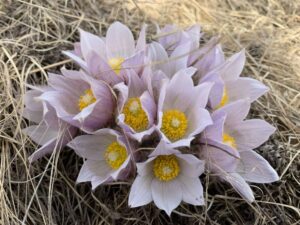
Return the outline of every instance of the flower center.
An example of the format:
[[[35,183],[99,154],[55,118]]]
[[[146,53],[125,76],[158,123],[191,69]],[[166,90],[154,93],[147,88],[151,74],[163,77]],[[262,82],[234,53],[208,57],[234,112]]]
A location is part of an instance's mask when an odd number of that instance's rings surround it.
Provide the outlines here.
[[[78,103],[78,106],[81,112],[85,107],[86,107],[95,102],[96,100],[96,98],[95,98],[91,89],[86,89],[88,90],[85,90],[84,94],[80,96]]]
[[[117,169],[123,164],[127,157],[127,152],[125,147],[121,145],[117,142],[112,142],[107,148],[104,153],[104,157],[106,161],[111,168],[115,170]]]
[[[227,92],[227,89],[224,87],[223,93],[221,101],[217,107],[216,106],[217,109],[222,107],[228,103],[229,99]]]
[[[162,131],[171,141],[175,141],[183,137],[186,133],[187,128],[188,124],[188,121],[184,113],[180,111],[176,110],[168,110],[163,113],[162,121],[162,125],[161,129]]]
[[[125,116],[125,123],[131,127],[136,131],[141,131],[145,130],[148,126],[149,121],[146,113],[143,109],[139,98],[130,98],[125,104],[123,109],[123,113]]]
[[[232,147],[232,148],[236,149],[237,146],[236,145],[235,139],[233,137],[226,133],[223,133],[223,143],[224,143]]]
[[[116,58],[113,58],[109,59],[108,63],[115,73],[118,75],[120,74],[121,67],[123,62],[124,62],[124,58],[120,57]]]
[[[179,163],[176,156],[174,155],[161,155],[154,159],[153,170],[155,177],[162,181],[168,181],[172,180],[177,177],[180,171]]]

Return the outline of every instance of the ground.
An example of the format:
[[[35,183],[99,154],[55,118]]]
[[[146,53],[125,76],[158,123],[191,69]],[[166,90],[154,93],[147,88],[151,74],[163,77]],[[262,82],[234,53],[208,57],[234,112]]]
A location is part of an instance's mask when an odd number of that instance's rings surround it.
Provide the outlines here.
[[[299,179],[300,161],[299,152],[300,144],[300,0],[289,1],[283,0],[183,0],[172,1],[154,0],[117,1],[79,0],[0,0],[0,144],[1,148],[0,165],[0,224],[59,224],[69,225],[128,224],[299,224],[300,220],[300,183]],[[98,188],[93,193],[89,184],[75,184],[76,176],[83,161],[67,149],[58,154],[46,157],[30,166],[27,158],[37,146],[21,133],[27,122],[19,116],[23,108],[22,97],[26,89],[25,83],[36,84],[45,84],[47,79],[47,72],[54,72],[64,65],[72,67],[70,61],[60,53],[63,49],[71,49],[73,41],[78,41],[78,26],[96,34],[104,34],[108,25],[117,19],[129,26],[136,34],[143,23],[149,24],[149,40],[155,39],[155,23],[159,24],[174,23],[183,28],[198,22],[208,37],[219,34],[227,56],[245,47],[247,63],[242,75],[254,77],[270,87],[270,92],[253,105],[250,117],[262,118],[273,124],[278,129],[266,144],[257,149],[271,164],[278,172],[281,181],[265,185],[252,185],[257,200],[252,204],[246,203],[227,185],[211,180],[205,192],[207,207],[194,207],[184,204],[177,208],[170,218],[160,211],[152,204],[136,209],[130,209],[127,205],[129,183],[123,182]],[[205,175],[202,179],[208,181],[209,176]]]

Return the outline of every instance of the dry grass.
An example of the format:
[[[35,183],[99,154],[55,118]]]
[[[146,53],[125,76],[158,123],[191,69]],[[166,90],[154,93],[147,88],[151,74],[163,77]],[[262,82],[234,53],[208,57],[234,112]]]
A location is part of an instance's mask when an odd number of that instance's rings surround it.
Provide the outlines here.
[[[300,2],[283,0],[210,0],[146,1],[55,0],[50,1],[42,0],[0,0],[0,143],[1,147],[0,166],[0,224],[58,224],[71,225],[129,224],[299,224],[300,220],[300,176],[299,172],[300,122]],[[282,180],[270,185],[252,185],[257,201],[252,204],[247,204],[228,186],[221,185],[211,180],[206,193],[207,207],[193,207],[183,203],[175,212],[170,219],[152,204],[142,208],[132,209],[127,207],[128,183],[119,183],[98,188],[92,193],[89,184],[74,185],[82,161],[73,152],[68,150],[45,158],[29,166],[27,157],[37,147],[20,132],[26,123],[20,116],[23,107],[22,96],[25,91],[25,83],[38,84],[46,83],[48,71],[57,71],[62,65],[73,66],[62,54],[60,50],[72,48],[72,42],[78,39],[77,27],[81,27],[94,33],[103,34],[108,25],[115,20],[122,20],[136,32],[144,21],[150,24],[150,32],[154,34],[154,24],[176,23],[183,27],[198,22],[202,24],[207,37],[220,33],[226,52],[230,54],[244,47],[247,49],[247,65],[243,75],[252,76],[264,82],[272,90],[267,95],[254,104],[251,117],[260,117],[266,119],[277,127],[277,131],[267,143],[257,150],[276,168]],[[206,184],[210,176],[205,176]]]

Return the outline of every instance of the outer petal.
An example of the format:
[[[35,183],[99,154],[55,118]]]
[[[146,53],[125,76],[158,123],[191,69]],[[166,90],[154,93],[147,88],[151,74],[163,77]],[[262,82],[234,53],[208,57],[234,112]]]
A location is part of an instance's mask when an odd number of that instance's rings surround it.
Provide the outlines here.
[[[90,181],[97,179],[98,180],[102,180],[102,183],[106,181],[109,178],[111,169],[109,168],[104,160],[103,161],[93,160],[86,160],[83,165],[80,171],[76,182],[78,183]],[[95,188],[94,186],[93,189]]]
[[[105,45],[104,41],[99,37],[95,35],[85,31],[81,29],[79,29],[80,34],[80,38],[81,52],[83,56],[83,57],[86,61],[88,59],[88,55],[91,51],[95,51],[98,54],[105,59],[106,58]]]
[[[170,216],[172,211],[179,205],[183,197],[182,194],[182,190],[180,182],[178,180],[174,180],[167,182],[161,182],[156,179],[153,179],[151,186],[152,196],[153,200],[157,207],[163,210]]]
[[[176,155],[179,159],[179,162],[182,176],[187,177],[194,178],[194,179],[199,177],[204,171],[204,161],[200,160],[193,155],[189,154],[178,154]]]
[[[80,156],[87,159],[96,160],[102,160],[103,158],[103,153],[106,148],[113,142],[116,141],[116,136],[113,135],[107,132],[106,134],[98,135],[82,135],[77,137],[70,142],[68,144],[69,147],[73,149]]]
[[[234,172],[237,166],[238,160],[235,156],[233,158],[234,152],[230,153],[233,155],[230,155],[227,151],[214,147],[208,145],[204,145],[199,151],[199,155],[201,159],[205,160],[207,169],[212,172],[220,176],[225,172]]]
[[[119,58],[117,57],[127,58],[133,55],[135,51],[135,45],[134,38],[131,32],[128,28],[128,27],[124,25],[119,22],[115,22],[108,28],[106,36],[106,50],[108,59],[113,58]]]
[[[250,98],[250,101],[253,102],[268,91],[268,88],[263,84],[257,80],[249,78],[246,78],[242,77],[244,78],[239,78],[236,80],[234,80],[226,82],[226,87],[228,95],[230,102],[245,98]]]
[[[168,155],[175,154],[179,154],[181,153],[177,150],[173,149],[171,145],[166,143],[164,140],[161,140],[157,147],[155,149],[149,156],[150,157],[155,157],[161,155]]]
[[[208,111],[206,109],[200,108],[196,109],[194,108],[190,113],[189,111],[187,116],[188,118],[188,126],[187,133],[189,137],[192,136],[194,136],[200,133],[208,126],[212,124],[213,124],[213,122]]]
[[[130,207],[138,207],[150,203],[152,200],[151,185],[153,178],[152,176],[137,176],[132,185],[131,188],[129,195],[128,203]]]
[[[232,135],[235,139],[237,146],[237,148],[241,151],[246,150],[250,150],[256,148],[262,144],[269,139],[270,135],[274,133],[276,129],[271,125],[265,121],[264,120],[256,119],[252,119],[250,120],[242,121],[242,122],[235,125],[231,128],[231,133]]]
[[[250,103],[249,99],[244,99],[228,104],[221,108],[213,112],[212,117],[214,118],[219,117],[220,113],[222,115],[226,114],[226,118],[225,125],[225,127],[228,123],[230,128],[231,126],[231,125],[239,123],[243,120],[244,120],[248,113],[250,109]]]
[[[139,37],[137,41],[136,47],[136,51],[144,51],[146,48],[146,34],[147,26],[148,26],[147,24],[143,24],[142,28],[140,32]]]
[[[245,64],[245,49],[244,49],[239,52],[235,54],[228,59],[226,61],[223,65],[222,64],[218,70],[221,75],[222,78],[226,81],[233,80],[237,79],[240,75],[242,71]]]
[[[59,146],[57,146],[57,139],[55,138],[54,138],[50,140],[34,152],[28,157],[29,162],[32,163],[37,160],[48,154],[49,154],[55,151],[56,147],[58,148],[57,149],[61,147]]]
[[[88,67],[86,62],[78,56],[75,54],[69,51],[62,51],[63,54],[67,56],[80,66],[83,70],[88,71]]]
[[[252,191],[250,187],[240,175],[236,173],[232,173],[224,175],[224,180],[228,181],[233,187],[243,198],[249,202],[253,202],[254,200],[254,196]]]
[[[279,180],[278,174],[277,173],[264,158],[255,152],[253,151],[246,151],[240,153],[242,159],[238,166],[237,170],[238,172],[246,181],[258,183],[269,183],[274,182]]]
[[[180,174],[179,179],[181,184],[183,197],[183,201],[190,204],[195,205],[203,205],[205,204],[203,196],[203,188],[199,178],[192,178],[187,176],[181,175]]]
[[[30,136],[31,139],[35,142],[40,145],[44,145],[45,144],[51,140],[58,138],[58,131],[56,130],[51,129],[50,127],[45,124],[41,123],[42,124],[30,126],[22,130],[26,135]]]

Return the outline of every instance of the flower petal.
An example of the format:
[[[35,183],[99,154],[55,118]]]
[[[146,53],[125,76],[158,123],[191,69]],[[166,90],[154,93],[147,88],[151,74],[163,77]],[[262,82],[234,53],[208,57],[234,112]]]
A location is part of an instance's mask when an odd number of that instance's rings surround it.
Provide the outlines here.
[[[175,155],[179,158],[180,169],[182,176],[188,177],[195,178],[199,177],[204,171],[204,161],[200,160],[193,155],[189,154],[179,154]]]
[[[250,98],[251,103],[252,102],[254,101],[264,94],[269,90],[266,86],[257,80],[249,78],[243,77],[244,78],[239,78],[236,80],[234,80],[226,82],[226,86],[228,97],[231,103],[232,102],[241,99],[246,98]]]
[[[189,112],[187,112],[188,124],[188,128],[186,132],[187,133],[189,137],[194,136],[200,133],[208,126],[212,124],[213,124],[210,114],[207,110],[202,108],[197,108],[199,109],[194,108]]]
[[[179,181],[178,180],[174,180],[166,182],[162,182],[156,179],[153,179],[151,186],[152,196],[154,202],[159,209],[163,210],[170,216],[172,211],[179,205],[183,197],[182,194],[182,189]]]
[[[183,197],[183,201],[190,204],[195,205],[203,205],[205,204],[203,196],[203,188],[199,178],[192,178],[184,175],[180,175],[179,178],[181,185]]]
[[[134,38],[131,31],[130,31],[128,27],[119,22],[115,22],[108,28],[106,36],[106,48],[107,56],[109,59],[114,58],[120,58],[120,57],[125,59],[133,55],[135,51],[135,43]]]
[[[247,181],[249,182],[262,183],[269,183],[274,182],[279,180],[278,174],[264,158],[255,152],[253,151],[245,151],[240,153],[242,159],[238,166],[237,170],[240,175]]]
[[[146,34],[147,26],[148,26],[147,24],[143,24],[143,25],[138,38],[137,41],[136,47],[136,51],[144,51],[146,48]]]
[[[106,58],[105,45],[104,41],[99,37],[91,33],[85,31],[81,29],[79,29],[80,35],[80,42],[82,55],[85,60],[89,59],[87,58],[88,54],[92,51],[94,51],[104,59]]]
[[[265,121],[264,120],[256,119],[252,119],[250,120],[242,121],[242,122],[235,125],[231,128],[231,133],[232,135],[235,139],[237,146],[237,147],[240,151],[249,150],[256,148],[262,144],[269,139],[270,135],[274,133],[276,129],[271,125]]]
[[[151,184],[153,179],[153,176],[137,176],[134,181],[131,187],[129,195],[128,203],[130,207],[137,207],[148,204],[149,203],[152,201]]]
[[[86,62],[78,56],[75,54],[69,51],[62,51],[63,54],[67,56],[80,66],[80,67],[86,71],[88,71],[88,67]]]
[[[237,173],[232,173],[224,175],[224,180],[228,181],[233,187],[243,198],[249,202],[253,202],[255,198],[254,197],[253,193],[250,187],[241,176]]]

